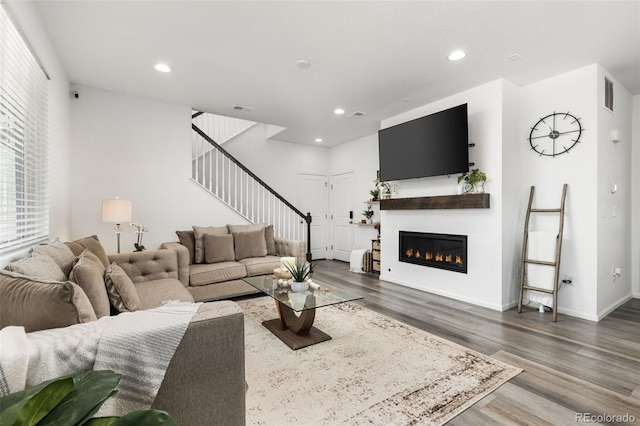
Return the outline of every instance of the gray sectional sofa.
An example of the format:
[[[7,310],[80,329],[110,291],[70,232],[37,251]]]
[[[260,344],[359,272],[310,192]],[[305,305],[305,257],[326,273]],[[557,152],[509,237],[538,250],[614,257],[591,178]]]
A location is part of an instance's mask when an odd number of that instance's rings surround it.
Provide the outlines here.
[[[210,226],[209,227],[193,226],[193,230],[175,231],[180,242],[167,242],[162,244],[161,248],[174,250],[177,254],[178,262],[178,277],[196,301],[210,301],[257,293],[256,289],[244,282],[242,278],[249,276],[272,274],[274,269],[280,267],[280,257],[306,257],[306,247],[304,241],[274,237],[273,225],[255,224],[242,225]]]
[[[30,255],[9,264],[5,270],[0,270],[0,328],[8,326],[23,326],[27,333],[45,329],[64,327],[95,320],[116,310],[125,311],[154,308],[170,300],[193,302],[193,297],[178,278],[178,258],[175,250],[159,250],[107,255],[96,236],[65,243],[55,241],[47,245],[37,246]],[[199,425],[210,424],[245,425],[245,388],[244,315],[238,305],[230,300],[202,304],[192,319],[170,363],[152,407],[166,411],[181,425]]]

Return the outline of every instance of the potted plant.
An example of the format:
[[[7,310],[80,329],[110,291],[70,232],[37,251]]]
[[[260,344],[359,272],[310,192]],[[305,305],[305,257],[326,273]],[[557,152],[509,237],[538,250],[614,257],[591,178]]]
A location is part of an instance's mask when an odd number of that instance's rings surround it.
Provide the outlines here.
[[[476,168],[468,172],[464,173],[458,177],[458,184],[463,182],[463,193],[470,193],[474,192],[479,193],[485,193],[484,185],[487,179],[487,177],[485,173]]]
[[[376,186],[375,188],[369,191],[370,194],[372,198],[371,201],[378,201],[379,199],[380,189]]]
[[[363,211],[362,214],[362,215],[366,217],[366,219],[370,221],[373,215],[374,215],[374,211],[372,210],[371,205],[368,205],[367,210]]]
[[[378,186],[380,190],[380,193],[381,199],[389,199],[391,196],[391,189],[389,184],[390,183],[382,181],[384,182],[379,182]]]
[[[300,292],[307,291],[309,287],[309,283],[307,280],[311,272],[310,264],[303,259],[298,256],[294,264],[288,263],[284,264],[287,269],[291,275],[290,284],[291,290],[294,292]]]

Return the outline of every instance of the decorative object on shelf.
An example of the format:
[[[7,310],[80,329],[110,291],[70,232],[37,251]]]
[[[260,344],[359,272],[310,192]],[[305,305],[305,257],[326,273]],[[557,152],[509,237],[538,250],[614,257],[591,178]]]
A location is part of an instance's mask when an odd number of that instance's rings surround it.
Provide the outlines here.
[[[391,188],[388,182],[379,182],[378,185],[380,192],[380,198],[383,199],[389,199],[391,196]]]
[[[145,226],[140,224],[132,223],[131,224],[132,227],[136,228],[137,239],[135,244],[134,242],[135,251],[138,252],[143,251],[146,249],[145,248],[142,244],[142,239],[144,232],[148,232],[148,228]]]
[[[487,179],[487,175],[477,168],[458,176],[457,183],[462,185],[462,192],[466,194],[473,193],[484,193],[485,191],[484,185]]]
[[[554,157],[561,154],[568,153],[575,145],[579,143],[583,129],[579,119],[568,112],[564,113],[554,112],[542,118],[532,127],[528,140],[532,149],[541,156],[547,156]]]
[[[122,223],[130,222],[132,218],[132,205],[131,201],[123,200],[116,196],[115,199],[107,200],[103,200],[102,205],[102,212],[103,222],[113,223],[115,232],[117,237],[117,252],[120,253],[120,235],[122,231]]]
[[[374,212],[371,207],[371,205],[368,205],[366,210],[362,212],[362,215],[366,217],[366,219],[370,222],[374,214]]]
[[[300,292],[307,291],[309,287],[309,283],[308,280],[311,270],[310,264],[305,260],[301,258],[296,258],[294,263],[292,264],[288,262],[284,263],[284,264],[288,271],[291,275],[291,279],[289,280],[289,284],[293,292]]]
[[[372,198],[371,201],[378,201],[379,199],[380,191],[378,187],[376,186],[375,188],[369,191],[369,195],[370,194]]]

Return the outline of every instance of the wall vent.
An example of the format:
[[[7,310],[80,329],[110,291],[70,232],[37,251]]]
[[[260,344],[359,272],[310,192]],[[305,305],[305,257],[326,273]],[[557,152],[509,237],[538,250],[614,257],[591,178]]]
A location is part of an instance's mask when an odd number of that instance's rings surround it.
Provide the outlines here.
[[[232,109],[235,111],[246,112],[250,112],[254,110],[254,108],[252,107],[246,106],[236,105],[231,108]]]
[[[355,111],[348,115],[347,114],[347,118],[354,119],[360,118],[361,117],[367,114],[364,112],[359,111]]]
[[[604,105],[608,110],[613,111],[614,101],[614,97],[613,82],[605,76],[604,79]]]

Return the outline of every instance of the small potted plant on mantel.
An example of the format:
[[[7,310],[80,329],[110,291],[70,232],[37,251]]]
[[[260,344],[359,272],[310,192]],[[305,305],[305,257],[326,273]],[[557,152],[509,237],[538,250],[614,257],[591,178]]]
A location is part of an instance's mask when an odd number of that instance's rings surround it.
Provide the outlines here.
[[[484,186],[488,176],[477,168],[465,173],[464,173],[458,177],[458,184],[462,182],[462,192],[466,194],[471,193],[484,193],[485,189]]]

